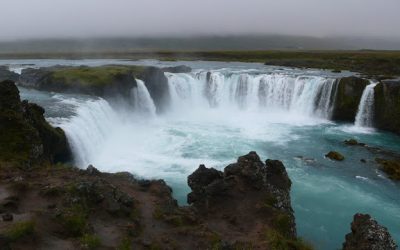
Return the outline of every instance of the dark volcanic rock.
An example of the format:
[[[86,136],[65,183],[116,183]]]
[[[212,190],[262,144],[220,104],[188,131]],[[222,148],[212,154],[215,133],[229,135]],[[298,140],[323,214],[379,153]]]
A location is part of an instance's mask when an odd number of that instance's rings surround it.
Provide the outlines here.
[[[178,73],[188,73],[192,71],[193,70],[189,67],[184,65],[179,65],[181,66],[169,67],[165,67],[161,69],[163,72]]]
[[[353,77],[345,77],[339,80],[339,84],[336,91],[336,99],[334,103],[334,107],[332,117],[333,120],[352,122],[354,122],[358,109],[359,103],[361,99],[365,87],[369,84],[368,80],[352,76]]]
[[[41,107],[35,104],[31,104],[26,101],[21,102],[18,89],[12,81],[0,82],[0,129],[1,133],[0,142],[0,163],[27,167],[38,163],[49,162],[68,161],[71,155],[65,134],[60,128],[52,128],[43,117],[44,111]]]
[[[374,124],[377,128],[390,131],[395,133],[400,134],[400,81],[394,81],[386,80],[376,85],[374,89]]]
[[[386,228],[378,224],[370,215],[366,214],[356,214],[352,223],[351,224],[351,233],[347,234],[345,243],[343,245],[343,250],[393,250],[398,249],[394,241]]]
[[[202,164],[188,179],[188,183],[192,190],[188,197],[188,203],[192,205],[198,212],[209,218],[217,214],[235,223],[244,227],[248,226],[250,230],[254,229],[255,225],[247,225],[251,219],[247,217],[253,214],[269,214],[273,219],[278,221],[279,233],[289,238],[295,238],[296,234],[295,223],[290,200],[290,192],[291,182],[282,163],[276,160],[267,160],[265,165],[260,159],[258,155],[254,152],[250,152],[249,154],[239,157],[237,162],[227,166],[223,172],[213,169],[208,169]],[[262,215],[257,219],[261,223],[267,223],[268,219]]]
[[[97,175],[101,172],[99,170],[92,165],[89,165],[86,170],[86,172],[90,175]]]
[[[18,81],[19,77],[19,74],[16,73],[11,71],[5,66],[0,66],[0,82],[2,81],[9,80],[14,81]]]
[[[388,176],[391,179],[396,180],[400,180],[400,158],[395,159],[391,160],[387,159],[382,159],[378,158],[374,160],[381,166],[381,170],[385,172]]]
[[[170,96],[169,91],[168,80],[164,73],[164,71],[158,68],[154,67],[147,67],[144,71],[139,78],[141,78],[144,82],[153,100],[156,107],[158,113],[162,113],[166,110],[170,103]]]
[[[330,158],[328,159],[339,161],[343,161],[345,159],[343,155],[338,152],[334,151],[330,151],[329,153],[324,156],[328,158]]]
[[[13,215],[9,213],[6,213],[2,215],[3,222],[4,221],[12,221],[13,219]]]
[[[21,86],[29,88],[33,88],[40,89],[42,88],[41,83],[41,82],[46,80],[46,78],[50,76],[51,72],[56,68],[54,67],[51,67],[47,68],[42,68],[38,69],[34,68],[27,68],[22,70],[18,83]]]

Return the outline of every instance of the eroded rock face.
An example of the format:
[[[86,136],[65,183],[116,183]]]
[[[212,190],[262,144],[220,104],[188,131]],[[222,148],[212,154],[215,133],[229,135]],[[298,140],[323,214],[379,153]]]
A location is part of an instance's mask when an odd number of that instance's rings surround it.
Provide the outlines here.
[[[375,86],[374,91],[374,123],[376,127],[382,129],[390,131],[395,133],[400,134],[400,81],[390,80],[386,80],[388,81],[383,81]]]
[[[13,81],[4,81],[0,83],[0,129],[1,133],[0,142],[0,164],[11,165],[26,167],[45,162],[51,163],[61,161],[68,161],[71,155],[65,134],[60,128],[54,128],[50,126],[44,118],[44,109],[37,105],[23,101],[21,103],[18,90]]]
[[[160,113],[166,111],[171,99],[169,92],[168,80],[164,73],[164,71],[158,68],[154,67],[147,67],[139,78],[143,80],[153,100],[156,107],[157,112]]]
[[[254,152],[250,152],[249,154],[239,157],[237,162],[229,165],[222,172],[212,168],[209,169],[202,165],[192,174],[188,178],[188,183],[192,190],[188,197],[188,203],[192,205],[198,212],[208,218],[213,217],[215,213],[245,227],[247,226],[249,231],[253,230],[257,225],[249,225],[249,220],[248,216],[256,214],[260,215],[257,219],[259,223],[271,224],[271,217],[273,226],[276,222],[280,234],[290,238],[295,238],[296,234],[295,223],[290,200],[290,192],[291,182],[282,163],[276,160],[267,160],[265,164],[260,160],[258,155]]]
[[[189,67],[184,65],[181,65],[173,67],[168,67],[162,68],[163,73],[164,72],[177,73],[188,73],[192,71],[193,70]]]
[[[394,241],[386,228],[378,224],[370,215],[366,214],[356,214],[352,223],[351,224],[351,233],[347,234],[345,243],[343,245],[343,250],[395,250],[397,247]]]
[[[368,80],[352,76],[353,77],[345,77],[339,80],[339,84],[337,88],[336,97],[332,117],[333,120],[352,122],[353,123],[355,119],[358,109],[359,104],[365,87],[369,84]]]
[[[0,66],[0,82],[3,81],[7,80],[18,81],[19,77],[20,76],[16,73],[11,71],[6,67],[4,66]]]

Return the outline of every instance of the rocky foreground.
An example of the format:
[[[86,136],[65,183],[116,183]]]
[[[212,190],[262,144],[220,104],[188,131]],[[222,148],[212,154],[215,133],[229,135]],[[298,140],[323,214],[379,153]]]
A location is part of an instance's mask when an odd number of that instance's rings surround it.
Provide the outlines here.
[[[43,117],[44,110],[35,104],[20,101],[18,90],[12,81],[0,82],[0,216],[0,249],[285,249],[309,249],[313,248],[297,237],[295,220],[290,198],[291,181],[281,161],[267,159],[264,163],[255,152],[239,157],[236,163],[230,164],[222,172],[202,165],[188,177],[188,184],[192,191],[188,196],[188,206],[178,206],[176,201],[172,196],[172,191],[163,180],[140,180],[128,173],[102,173],[92,166],[83,171],[67,164],[71,156],[66,137],[61,129],[51,127]],[[346,238],[343,249],[397,249],[387,229],[366,215],[356,215],[351,232]]]

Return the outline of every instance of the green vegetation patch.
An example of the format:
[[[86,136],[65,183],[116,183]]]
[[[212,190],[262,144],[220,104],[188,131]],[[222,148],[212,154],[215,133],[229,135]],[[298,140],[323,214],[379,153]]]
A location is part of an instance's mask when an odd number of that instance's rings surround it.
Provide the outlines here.
[[[267,241],[271,250],[312,250],[313,248],[311,245],[300,238],[294,239],[290,239],[285,237],[277,231],[272,229],[269,229],[266,234]]]
[[[87,209],[82,206],[78,205],[75,205],[71,207],[64,210],[62,214],[59,216],[60,222],[63,226],[67,234],[68,234],[74,237],[78,237],[84,235],[88,228],[88,213]]]
[[[52,81],[57,82],[61,82],[72,87],[78,85],[85,87],[94,86],[103,86],[108,85],[113,83],[115,79],[124,75],[131,74],[136,75],[140,75],[144,71],[144,67],[138,66],[102,66],[98,67],[71,67],[56,69],[52,74]]]
[[[82,248],[84,249],[88,249],[90,250],[95,249],[101,246],[101,242],[100,238],[96,235],[92,234],[84,234],[81,238],[80,240]]]
[[[25,221],[23,222],[16,222],[12,227],[7,230],[6,235],[10,240],[11,241],[16,241],[27,236],[33,235],[35,230],[35,222],[31,221]]]

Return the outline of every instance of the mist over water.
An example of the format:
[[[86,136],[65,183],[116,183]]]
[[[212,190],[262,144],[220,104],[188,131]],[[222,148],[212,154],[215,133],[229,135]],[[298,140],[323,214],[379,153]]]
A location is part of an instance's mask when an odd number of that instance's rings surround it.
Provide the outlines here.
[[[291,69],[268,68],[253,64],[218,64],[199,62],[190,64],[196,69],[190,74],[167,74],[171,102],[165,114],[156,114],[154,104],[143,82],[138,81],[138,87],[131,91],[133,103],[124,103],[84,96],[57,94],[21,89],[23,96],[44,105],[47,111],[53,107],[49,120],[65,130],[72,147],[77,165],[85,169],[89,163],[103,171],[128,171],[143,178],[163,178],[172,186],[175,196],[181,204],[185,204],[188,187],[185,179],[201,164],[221,170],[239,156],[255,150],[263,160],[269,158],[283,160],[293,184],[291,194],[299,235],[314,243],[318,249],[338,249],[344,241],[344,235],[349,232],[352,216],[357,212],[369,213],[390,230],[396,240],[400,242],[400,198],[398,194],[399,185],[387,179],[373,164],[374,157],[367,151],[356,147],[348,147],[342,142],[350,137],[369,144],[400,151],[400,138],[385,133],[361,128],[352,124],[336,124],[329,121],[339,76],[321,71],[299,71]],[[346,156],[345,162],[335,162],[325,159],[324,155],[331,150],[337,150]],[[358,116],[364,117],[368,115],[369,98],[363,97]],[[367,159],[367,164],[361,164],[359,159]],[[368,92],[371,85],[366,88],[365,96],[369,96]],[[160,62],[142,62],[156,65]],[[72,110],[63,114],[60,110]]]

